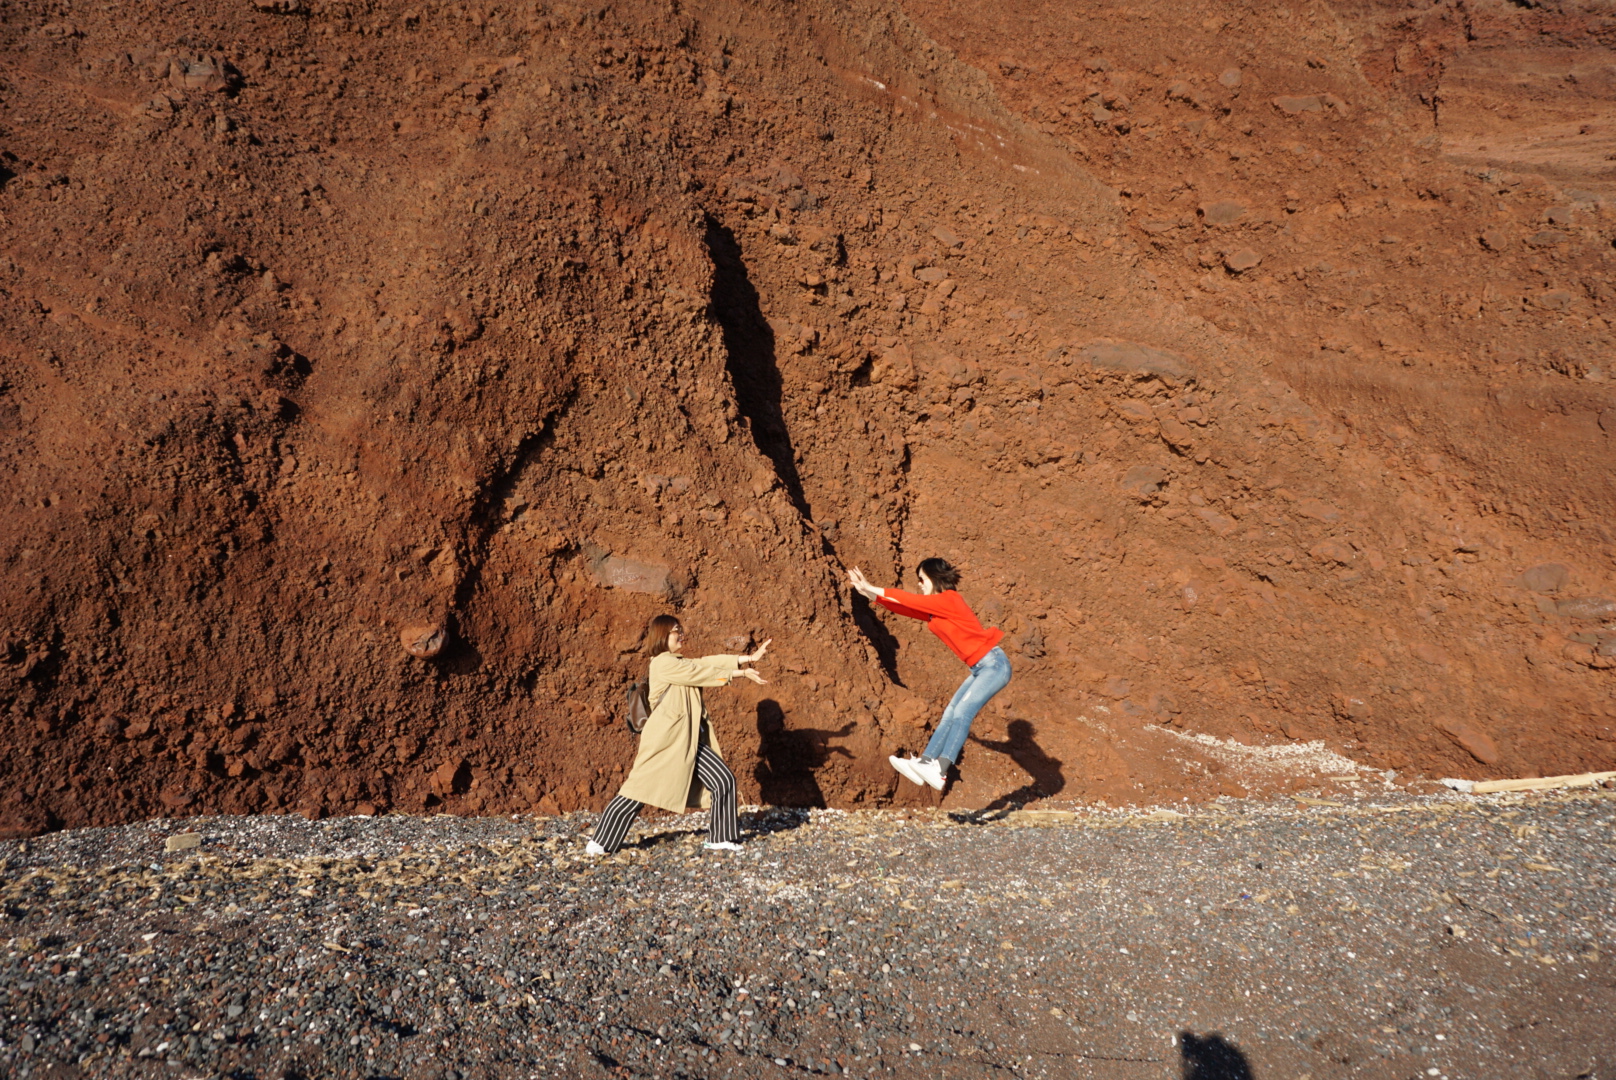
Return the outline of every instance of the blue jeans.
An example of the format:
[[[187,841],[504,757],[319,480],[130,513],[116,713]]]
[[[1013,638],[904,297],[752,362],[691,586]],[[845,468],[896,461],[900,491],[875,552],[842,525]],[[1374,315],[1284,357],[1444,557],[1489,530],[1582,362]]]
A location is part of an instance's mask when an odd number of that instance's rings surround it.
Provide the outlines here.
[[[1011,668],[1003,649],[996,646],[974,665],[948,705],[924,753],[925,757],[937,759],[948,765],[956,763],[961,755],[974,718],[988,701],[1007,685],[1011,677]]]

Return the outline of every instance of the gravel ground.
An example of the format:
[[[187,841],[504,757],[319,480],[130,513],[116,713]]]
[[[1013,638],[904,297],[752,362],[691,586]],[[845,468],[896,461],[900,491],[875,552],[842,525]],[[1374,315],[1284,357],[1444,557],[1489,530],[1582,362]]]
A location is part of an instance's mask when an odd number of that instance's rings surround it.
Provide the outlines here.
[[[1482,798],[1385,796],[1281,804],[1231,801],[1177,811],[1018,811],[991,821],[923,812],[750,812],[743,854],[703,853],[700,815],[642,823],[622,854],[596,862],[581,855],[588,818],[207,818],[77,831],[0,845],[5,948],[0,959],[0,1071],[9,1076],[342,1077],[981,1077],[1408,1078],[1613,1076],[1616,792]],[[198,831],[200,848],[167,854],[165,837]]]

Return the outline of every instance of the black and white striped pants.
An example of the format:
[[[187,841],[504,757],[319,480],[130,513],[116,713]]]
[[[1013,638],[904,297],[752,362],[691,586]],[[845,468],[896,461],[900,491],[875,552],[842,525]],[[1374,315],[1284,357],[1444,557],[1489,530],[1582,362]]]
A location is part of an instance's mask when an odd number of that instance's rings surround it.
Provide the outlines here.
[[[704,738],[697,751],[695,770],[697,779],[710,793],[711,808],[709,838],[711,842],[739,842],[738,808],[736,779],[725,763],[706,743]],[[617,795],[608,806],[597,824],[593,840],[610,853],[620,849],[631,825],[645,804]]]

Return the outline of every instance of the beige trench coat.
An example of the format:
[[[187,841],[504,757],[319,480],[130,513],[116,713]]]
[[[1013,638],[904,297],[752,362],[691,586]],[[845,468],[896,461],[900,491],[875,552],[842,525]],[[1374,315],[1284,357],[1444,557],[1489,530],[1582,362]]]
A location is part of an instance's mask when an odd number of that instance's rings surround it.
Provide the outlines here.
[[[738,655],[716,655],[688,660],[668,650],[653,658],[649,666],[648,698],[654,707],[639,738],[639,748],[630,773],[618,793],[623,797],[680,814],[690,807],[708,807],[710,797],[695,778],[695,762],[703,719],[707,717],[701,688],[727,685],[741,667]],[[710,723],[707,743],[714,752],[722,755]]]

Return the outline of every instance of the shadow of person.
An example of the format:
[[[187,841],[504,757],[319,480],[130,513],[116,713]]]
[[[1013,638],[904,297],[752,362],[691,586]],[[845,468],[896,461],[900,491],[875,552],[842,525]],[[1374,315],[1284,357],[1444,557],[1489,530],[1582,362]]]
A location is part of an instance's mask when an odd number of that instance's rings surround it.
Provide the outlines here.
[[[1006,739],[998,741],[986,740],[972,734],[969,739],[986,749],[1006,754],[1031,777],[1031,783],[998,797],[973,815],[977,820],[988,820],[1018,806],[1059,793],[1065,786],[1062,762],[1049,756],[1036,742],[1034,726],[1024,718],[1009,722]]]
[[[1182,1069],[1182,1080],[1255,1080],[1249,1063],[1242,1051],[1218,1034],[1212,1033],[1203,1037],[1184,1030],[1180,1035],[1180,1049]]]
[[[793,729],[787,727],[784,711],[777,701],[765,699],[757,705],[757,726],[760,742],[760,760],[754,773],[763,803],[776,806],[823,807],[827,804],[813,772],[822,767],[836,754],[851,758],[852,754],[844,748],[828,746],[829,740],[848,736],[856,726],[850,722],[839,730]]]

